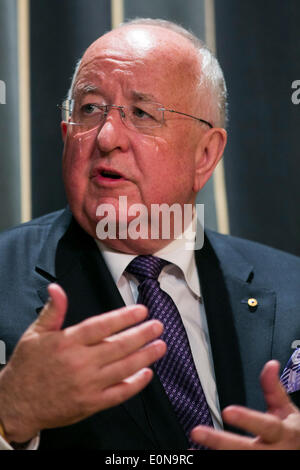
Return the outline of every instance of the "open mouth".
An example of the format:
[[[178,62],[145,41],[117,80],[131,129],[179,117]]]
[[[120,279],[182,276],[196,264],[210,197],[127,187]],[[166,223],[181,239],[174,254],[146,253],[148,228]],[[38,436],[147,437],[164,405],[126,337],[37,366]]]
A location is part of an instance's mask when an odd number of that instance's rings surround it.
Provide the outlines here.
[[[124,176],[114,169],[96,167],[91,171],[90,178],[93,179],[96,183],[97,181],[100,185],[105,183],[110,184],[116,183],[119,181],[125,181],[127,180]]]
[[[100,172],[102,173],[100,173],[102,177],[110,179],[115,179],[115,180],[123,178],[122,177],[122,176],[116,173],[110,171],[104,170],[102,171]]]

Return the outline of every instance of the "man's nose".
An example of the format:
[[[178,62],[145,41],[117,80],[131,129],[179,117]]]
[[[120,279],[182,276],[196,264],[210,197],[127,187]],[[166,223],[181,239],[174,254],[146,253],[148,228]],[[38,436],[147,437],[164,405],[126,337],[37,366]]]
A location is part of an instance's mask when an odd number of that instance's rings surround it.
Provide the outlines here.
[[[99,147],[102,152],[107,153],[111,152],[116,149],[123,151],[127,151],[129,143],[128,138],[128,131],[121,117],[124,112],[121,108],[113,107],[114,108],[109,108],[103,124],[100,128],[98,134],[97,139]]]

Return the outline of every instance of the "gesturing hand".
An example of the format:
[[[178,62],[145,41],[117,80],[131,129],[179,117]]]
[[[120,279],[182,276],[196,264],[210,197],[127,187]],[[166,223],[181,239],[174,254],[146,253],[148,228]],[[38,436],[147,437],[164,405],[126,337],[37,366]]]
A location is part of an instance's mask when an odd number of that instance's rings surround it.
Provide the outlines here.
[[[57,284],[51,284],[48,289],[51,300],[46,305],[37,319],[25,332],[18,343],[9,362],[0,374],[0,419],[10,441],[25,442],[43,429],[68,425],[83,419],[96,412],[116,405],[128,399],[145,387],[152,378],[152,370],[146,367],[162,356],[167,348],[163,341],[155,339],[162,334],[163,326],[159,321],[153,320],[141,323],[147,317],[147,309],[141,305],[135,305],[92,317],[74,326],[61,330],[67,308],[67,296]]]
[[[247,437],[228,432],[216,430],[203,426],[198,426],[192,430],[191,436],[194,441],[213,449],[224,450],[300,450],[300,411],[291,401],[280,382],[278,377],[279,369],[279,363],[273,360],[266,363],[261,375],[261,384],[268,409],[266,413],[256,411],[240,406],[230,406],[224,409],[222,414],[225,422],[236,427],[244,430],[256,436],[252,438]]]

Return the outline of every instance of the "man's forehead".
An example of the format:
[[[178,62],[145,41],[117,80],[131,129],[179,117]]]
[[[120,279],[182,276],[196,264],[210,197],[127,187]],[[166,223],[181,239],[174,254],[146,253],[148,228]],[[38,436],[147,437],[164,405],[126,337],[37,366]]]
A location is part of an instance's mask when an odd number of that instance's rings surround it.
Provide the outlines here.
[[[195,101],[195,92],[198,97],[199,76],[201,72],[197,53],[193,45],[185,38],[178,34],[161,27],[143,26],[141,27],[123,27],[112,31],[101,37],[90,46],[83,57],[77,76],[74,91],[77,96],[80,88],[92,85],[98,86],[104,90],[108,99],[113,99],[110,95],[110,89],[114,94],[120,85],[123,92],[128,99],[132,99],[131,92],[135,90],[142,93],[153,94],[151,101],[159,102],[169,106],[180,106],[190,110]]]
[[[133,63],[129,61],[111,60],[111,58],[101,58],[97,57],[82,65],[78,73],[75,85],[75,94],[97,93],[101,94],[104,90],[118,89],[120,86],[125,94],[130,94],[129,98],[136,100],[142,99],[145,101],[153,101],[154,95],[151,94],[153,86],[153,81],[149,76],[149,72],[152,71],[152,77],[156,77],[155,84],[159,86],[160,77],[159,70],[155,71],[153,66],[147,69],[147,65],[143,62],[134,61]]]
[[[148,54],[149,52],[157,47],[158,43],[158,34],[149,29],[139,28],[128,28],[124,27],[116,30],[113,30],[101,37],[92,44],[87,51],[93,53],[100,53],[104,50],[111,53],[112,57],[114,54],[125,57],[134,55],[141,58]]]
[[[78,81],[75,88],[75,94],[74,92],[75,99],[79,98],[85,95],[90,94],[102,96],[105,94],[105,82],[103,88],[102,83],[96,84],[98,80],[91,81],[87,81],[85,77],[81,77]],[[150,92],[145,92],[138,89],[128,87],[123,90],[128,99],[130,99],[135,102],[141,102],[139,101],[148,102],[157,102],[158,97],[154,94]]]
[[[83,57],[82,64],[87,63],[96,58],[104,57],[124,61],[128,60],[145,61],[153,59],[157,59],[168,60],[169,64],[189,59],[190,60],[195,59],[196,54],[193,45],[185,38],[177,33],[158,26],[140,25],[131,25],[122,27],[111,31],[98,39],[88,48]]]
[[[199,77],[199,63],[196,52],[192,44],[185,38],[178,34],[161,27],[139,26],[122,27],[106,34],[93,43],[87,50],[83,57],[77,77],[77,85],[90,81],[91,76],[95,77],[94,83],[99,83],[109,76],[111,81],[116,77],[131,87],[131,83],[140,91],[149,92],[153,91],[157,95],[165,95],[165,89],[173,88],[180,99],[185,87],[190,90],[195,82]]]

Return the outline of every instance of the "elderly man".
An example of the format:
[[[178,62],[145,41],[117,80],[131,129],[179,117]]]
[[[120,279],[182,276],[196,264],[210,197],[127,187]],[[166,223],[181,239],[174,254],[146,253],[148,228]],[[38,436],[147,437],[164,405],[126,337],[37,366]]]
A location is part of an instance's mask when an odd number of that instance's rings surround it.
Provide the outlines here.
[[[62,135],[64,140],[63,173],[69,208],[43,217],[3,234],[0,241],[1,283],[2,289],[0,315],[1,335],[7,345],[10,358],[0,375],[0,431],[7,446],[32,445],[44,449],[71,448],[124,449],[182,449],[206,447],[220,449],[300,449],[300,413],[278,380],[279,360],[283,369],[292,353],[291,343],[300,336],[299,291],[300,260],[294,257],[250,242],[207,232],[202,250],[187,250],[184,237],[176,236],[174,228],[166,238],[160,226],[153,235],[152,206],[164,204],[184,208],[195,204],[196,195],[209,179],[222,155],[226,143],[225,118],[225,84],[218,63],[203,44],[186,31],[168,22],[139,20],[124,25],[102,36],[89,47],[76,70],[68,99],[63,105]],[[137,210],[144,215],[139,220],[139,233],[128,230]],[[293,398],[300,398],[294,388],[287,388]],[[105,236],[101,230],[103,220],[109,228]],[[287,368],[283,377],[291,377]]]

